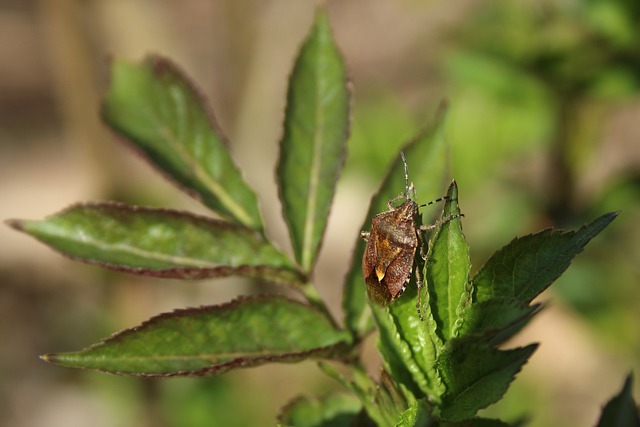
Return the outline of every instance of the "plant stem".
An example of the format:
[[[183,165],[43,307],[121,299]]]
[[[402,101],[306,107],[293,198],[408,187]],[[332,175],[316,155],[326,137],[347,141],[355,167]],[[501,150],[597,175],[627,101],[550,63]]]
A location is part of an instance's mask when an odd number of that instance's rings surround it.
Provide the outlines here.
[[[326,305],[318,292],[316,287],[310,282],[305,282],[301,288],[302,292],[308,301],[312,305],[317,308],[326,315],[326,316],[332,323],[337,329],[341,329],[335,320],[333,316]]]

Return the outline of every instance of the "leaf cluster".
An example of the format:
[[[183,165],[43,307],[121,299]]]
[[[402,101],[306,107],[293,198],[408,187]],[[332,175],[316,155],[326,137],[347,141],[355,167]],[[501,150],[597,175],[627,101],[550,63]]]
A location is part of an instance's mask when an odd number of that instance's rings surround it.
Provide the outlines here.
[[[360,265],[365,243],[359,240],[344,285],[343,307],[344,325],[337,325],[310,280],[321,246],[336,185],[344,161],[349,130],[350,89],[344,64],[332,37],[325,13],[319,10],[312,29],[298,54],[289,82],[285,119],[276,174],[283,214],[289,230],[294,259],[281,252],[266,235],[255,192],[246,184],[227,147],[226,139],[197,89],[176,66],[164,58],[152,57],[139,64],[117,59],[112,62],[112,80],[101,110],[105,122],[155,168],[211,210],[216,219],[181,211],[107,203],[80,203],[42,220],[13,220],[8,223],[71,258],[128,273],[179,279],[194,279],[241,276],[297,290],[303,303],[275,295],[246,297],[221,305],[182,309],[160,315],[77,352],[49,354],[41,357],[59,365],[127,375],[153,377],[214,375],[232,369],[274,362],[288,363],[308,359],[321,359],[320,368],[352,393],[300,398],[283,409],[279,420],[285,425],[504,426],[504,422],[479,418],[476,412],[500,399],[515,376],[535,350],[536,344],[512,349],[498,348],[541,310],[531,302],[561,274],[584,246],[617,216],[608,213],[576,231],[547,230],[514,240],[495,253],[473,277],[468,248],[459,217],[437,227],[415,266],[426,280],[420,291],[413,282],[403,296],[385,307],[367,303]],[[418,202],[440,192],[445,174],[446,152],[443,131],[446,108],[442,108],[435,122],[404,147]],[[398,155],[371,204],[367,218],[387,209],[387,204],[404,186],[403,166]],[[363,369],[357,353],[360,342],[375,328],[378,332],[378,345],[384,366],[378,382]],[[440,219],[460,214],[457,184],[451,182]],[[430,223],[430,218],[419,215],[415,224]]]
[[[617,215],[613,213],[604,215],[578,230],[565,232],[550,229],[516,239],[498,251],[472,276],[468,245],[462,231],[460,218],[446,222],[434,232],[429,244],[426,261],[416,263],[426,281],[417,299],[417,286],[410,286],[405,296],[385,307],[372,306],[371,311],[380,336],[378,346],[383,359],[385,372],[396,381],[397,390],[404,400],[386,424],[394,425],[395,420],[421,413],[434,425],[459,425],[494,425],[492,421],[475,418],[478,411],[500,399],[517,373],[535,350],[536,344],[507,350],[497,347],[517,332],[540,311],[540,305],[531,302],[558,277],[590,240],[607,226]],[[460,214],[457,185],[454,181],[450,186],[440,220]],[[407,149],[408,153],[426,142],[419,140]],[[390,196],[383,192],[375,197],[385,199]],[[420,174],[420,164],[411,168]],[[420,302],[419,311],[415,309],[415,300]]]

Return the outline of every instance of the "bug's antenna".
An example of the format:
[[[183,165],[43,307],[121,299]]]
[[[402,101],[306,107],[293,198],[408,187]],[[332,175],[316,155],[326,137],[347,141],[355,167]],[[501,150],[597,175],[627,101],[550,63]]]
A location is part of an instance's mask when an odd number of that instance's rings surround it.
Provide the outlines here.
[[[404,166],[405,178],[405,196],[409,198],[409,193],[410,189],[408,173],[408,167],[405,156],[403,151],[400,152],[400,153],[402,161]]]

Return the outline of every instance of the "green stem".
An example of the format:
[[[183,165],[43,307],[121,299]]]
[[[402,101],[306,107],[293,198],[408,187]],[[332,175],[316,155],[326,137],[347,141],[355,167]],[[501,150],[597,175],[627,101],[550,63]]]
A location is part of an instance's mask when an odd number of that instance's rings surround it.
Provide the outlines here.
[[[301,287],[302,292],[304,296],[305,296],[309,303],[324,313],[326,317],[330,320],[333,326],[337,329],[341,329],[335,320],[333,316],[326,305],[318,292],[316,287],[310,282],[305,282]]]

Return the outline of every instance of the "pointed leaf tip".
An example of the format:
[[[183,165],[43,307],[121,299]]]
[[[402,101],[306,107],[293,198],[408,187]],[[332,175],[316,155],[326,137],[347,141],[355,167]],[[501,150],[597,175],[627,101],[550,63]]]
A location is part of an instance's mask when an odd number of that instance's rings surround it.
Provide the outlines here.
[[[346,151],[346,141],[349,130],[350,93],[348,80],[341,55],[334,43],[326,14],[321,10],[317,13],[314,24],[297,57],[289,82],[283,135],[280,145],[280,155],[277,171],[278,187],[283,206],[283,214],[287,223],[296,259],[305,272],[310,272],[317,256],[327,223],[337,181],[342,168]]]
[[[569,266],[574,257],[582,251],[588,242],[608,226],[617,216],[618,212],[612,212],[600,216],[592,222],[576,230],[565,231],[556,229],[547,229],[537,233],[517,238],[501,249],[493,254],[472,280],[476,290],[478,302],[495,298],[514,298],[527,303],[532,300],[556,280]]]
[[[635,427],[640,425],[640,408],[633,398],[633,375],[629,374],[626,378],[621,390],[617,395],[610,399],[602,410],[602,414],[596,427]]]
[[[431,312],[438,325],[438,332],[444,341],[448,341],[453,337],[462,308],[470,299],[469,277],[471,266],[469,246],[463,233],[460,217],[461,213],[458,203],[458,186],[453,180],[447,192],[447,196],[440,219],[441,225],[435,229],[435,234],[431,240],[427,257],[425,277],[426,285],[422,290],[421,298],[425,314]],[[430,305],[425,305],[428,300]]]
[[[12,219],[8,219],[4,221],[6,225],[18,231],[23,231],[23,227],[22,222],[23,224],[24,220]]]
[[[147,376],[210,375],[224,372],[231,369],[258,365],[270,362],[295,362],[310,358],[327,358],[336,357],[344,351],[349,337],[345,332],[336,330],[329,319],[321,312],[304,304],[280,297],[244,297],[223,305],[183,309],[156,316],[136,327],[122,331],[103,341],[78,352],[45,355],[47,361],[63,366],[126,375]]]
[[[123,137],[153,165],[190,194],[197,197],[208,207],[225,217],[256,230],[262,230],[262,222],[255,194],[246,183],[231,157],[222,134],[202,95],[183,73],[169,60],[159,57],[149,57],[141,65],[117,59],[111,61],[111,82],[103,101],[101,111],[104,121]]]
[[[44,355],[39,355],[39,358],[45,362],[54,363],[56,362],[56,359],[55,354],[42,354]]]
[[[126,205],[119,203],[91,203],[74,205],[41,221],[20,221],[17,228],[71,258],[113,269],[141,275],[189,279],[236,275],[261,279],[276,283],[298,285],[304,282],[287,257],[275,248],[258,233],[244,226],[180,211]]]

